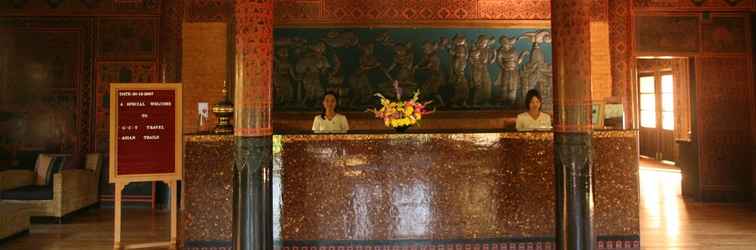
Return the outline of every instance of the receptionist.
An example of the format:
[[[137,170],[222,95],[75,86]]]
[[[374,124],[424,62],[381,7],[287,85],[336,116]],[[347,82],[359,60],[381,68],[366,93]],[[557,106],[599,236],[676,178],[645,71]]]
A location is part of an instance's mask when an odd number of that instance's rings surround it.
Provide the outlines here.
[[[313,132],[318,133],[346,133],[349,129],[349,125],[347,119],[343,114],[336,113],[337,99],[337,93],[328,91],[330,92],[325,93],[322,100],[322,113],[314,117],[312,128]]]
[[[551,118],[548,114],[541,112],[542,97],[538,91],[534,89],[532,89],[527,92],[525,100],[525,104],[528,110],[527,112],[524,112],[518,115],[516,119],[516,127],[517,131],[525,131],[548,130],[552,129],[551,122]]]

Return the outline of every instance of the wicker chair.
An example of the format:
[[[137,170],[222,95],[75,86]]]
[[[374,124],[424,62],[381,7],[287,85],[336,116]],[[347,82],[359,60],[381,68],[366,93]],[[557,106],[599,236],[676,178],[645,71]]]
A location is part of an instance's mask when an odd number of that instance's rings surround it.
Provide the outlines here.
[[[102,154],[96,153],[91,153],[86,156],[85,169],[74,169],[62,170],[58,173],[54,174],[52,186],[52,195],[51,199],[46,198],[18,199],[14,198],[6,199],[8,193],[15,192],[25,192],[27,189],[30,192],[39,192],[39,188],[32,186],[34,179],[34,172],[27,170],[8,170],[0,172],[0,193],[2,193],[0,201],[0,206],[8,204],[22,204],[29,209],[28,212],[31,217],[53,217],[60,223],[63,217],[71,213],[86,207],[96,204],[98,201],[98,190],[102,161]],[[48,192],[51,190],[41,190]]]

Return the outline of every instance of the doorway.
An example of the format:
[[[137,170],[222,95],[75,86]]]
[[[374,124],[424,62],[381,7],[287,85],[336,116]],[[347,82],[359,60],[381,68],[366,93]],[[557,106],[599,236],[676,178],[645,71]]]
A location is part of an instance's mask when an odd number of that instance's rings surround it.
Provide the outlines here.
[[[673,163],[677,161],[678,155],[678,149],[675,140],[674,132],[675,130],[675,83],[676,79],[672,67],[667,67],[664,59],[655,59],[653,60],[637,60],[639,65],[637,82],[639,91],[640,123],[640,155],[642,157],[659,161]]]

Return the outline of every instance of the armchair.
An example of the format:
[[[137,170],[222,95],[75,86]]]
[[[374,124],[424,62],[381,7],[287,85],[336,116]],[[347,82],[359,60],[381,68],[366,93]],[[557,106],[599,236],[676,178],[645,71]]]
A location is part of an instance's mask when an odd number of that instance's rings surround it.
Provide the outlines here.
[[[8,170],[0,172],[0,206],[8,204],[24,204],[28,209],[29,215],[33,217],[54,217],[60,222],[63,217],[71,213],[94,204],[98,203],[98,190],[102,161],[102,155],[98,153],[91,153],[86,156],[85,169],[64,169],[53,175],[52,185],[46,186],[33,186],[34,172],[26,170]]]

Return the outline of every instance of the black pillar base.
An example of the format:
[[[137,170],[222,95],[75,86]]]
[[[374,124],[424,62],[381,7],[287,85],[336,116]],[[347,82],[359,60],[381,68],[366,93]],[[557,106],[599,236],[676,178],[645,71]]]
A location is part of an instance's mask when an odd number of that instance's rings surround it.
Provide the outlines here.
[[[233,236],[234,250],[273,250],[272,215],[272,163],[271,159],[272,149],[272,139],[270,135],[262,137],[236,137],[236,148],[233,190],[234,194],[233,221]]]
[[[592,223],[593,218],[592,173],[591,168],[592,158],[591,133],[554,133],[555,149],[555,164],[556,176],[555,183],[557,200],[556,207],[556,237],[557,249],[582,250],[590,250],[594,249],[595,240]]]

